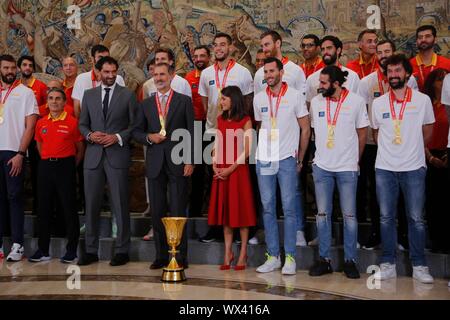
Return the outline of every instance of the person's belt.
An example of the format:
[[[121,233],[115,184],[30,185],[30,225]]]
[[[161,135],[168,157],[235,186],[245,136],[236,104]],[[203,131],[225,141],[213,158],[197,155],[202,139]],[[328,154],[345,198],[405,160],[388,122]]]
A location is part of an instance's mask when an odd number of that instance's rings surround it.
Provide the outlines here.
[[[74,158],[74,156],[71,156],[62,158],[51,157],[46,159],[41,159],[44,161],[54,162],[61,161]]]

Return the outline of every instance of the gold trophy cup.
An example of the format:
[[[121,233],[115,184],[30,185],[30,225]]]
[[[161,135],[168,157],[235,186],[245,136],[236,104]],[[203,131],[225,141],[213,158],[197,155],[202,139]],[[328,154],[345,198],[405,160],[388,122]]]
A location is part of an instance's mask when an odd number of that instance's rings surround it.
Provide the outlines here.
[[[175,257],[177,252],[176,247],[180,244],[185,224],[186,224],[187,218],[181,217],[166,217],[161,219],[165,227],[168,245],[172,248],[168,251],[172,256],[169,265],[165,268],[163,270],[161,281],[166,282],[179,282],[187,280],[184,273],[184,268],[180,267],[177,262]]]

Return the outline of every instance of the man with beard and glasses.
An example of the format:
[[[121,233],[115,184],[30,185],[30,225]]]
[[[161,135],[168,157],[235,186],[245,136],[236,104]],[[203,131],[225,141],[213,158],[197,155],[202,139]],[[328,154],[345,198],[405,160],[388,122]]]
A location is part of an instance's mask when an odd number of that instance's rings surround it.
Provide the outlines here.
[[[35,95],[38,106],[40,106],[46,103],[48,87],[45,84],[34,77],[33,74],[35,70],[35,61],[33,56],[25,56],[20,57],[17,64],[21,75],[21,83],[31,89]],[[30,143],[28,150],[28,158],[30,166],[30,171],[33,200],[32,211],[33,209],[33,214],[37,214],[38,201],[37,182],[38,165],[40,158],[39,154],[37,150],[36,141],[33,139]]]
[[[284,70],[283,81],[287,83],[292,88],[294,88],[304,94],[306,81],[305,73],[303,71],[299,66],[288,59],[287,57],[283,57],[281,49],[282,45],[282,39],[279,33],[272,30],[261,33],[260,40],[261,47],[267,59],[268,57],[274,57],[281,61],[284,65],[283,70]],[[267,85],[264,75],[264,68],[260,68],[255,74],[254,83],[254,91],[255,95],[260,92],[266,89]]]
[[[198,94],[199,89],[200,77],[203,70],[209,66],[210,60],[210,49],[206,46],[199,46],[194,49],[193,58],[195,69],[188,73],[185,78],[189,83],[192,90],[192,96],[194,111],[194,119],[202,124],[202,138],[205,130],[206,120],[206,114],[202,102],[202,97]],[[210,187],[205,185],[205,168],[202,158],[202,163],[197,163],[194,169],[194,172],[192,176],[192,188],[190,200],[190,208],[189,212],[191,217],[198,217],[202,215],[202,209],[204,197],[204,190]],[[204,149],[207,145],[203,143],[202,150],[202,155]],[[201,147],[199,145],[195,147]]]
[[[342,70],[348,72],[348,77],[347,75],[346,82],[342,85],[352,92],[357,93],[359,82],[360,80],[358,74],[351,70],[345,67],[340,64],[339,59],[342,55],[343,45],[340,39],[334,36],[325,36],[321,41],[320,47],[321,47],[322,58],[326,66],[334,65],[338,67]],[[314,73],[307,79],[306,84],[306,100],[308,105],[314,97],[319,94],[318,92],[320,85],[320,75],[322,68]]]
[[[35,125],[39,114],[37,102],[33,91],[16,79],[17,68],[15,59],[10,55],[0,55],[0,62],[1,84],[0,91],[0,187],[0,259],[4,257],[3,244],[3,234],[6,222],[10,220],[11,230],[12,246],[6,261],[20,261],[24,253],[24,205],[23,198],[24,176],[24,160],[28,146],[33,138]]]
[[[358,219],[361,223],[361,217],[366,217],[366,205],[369,201],[369,212],[371,220],[371,234],[365,243],[362,248],[368,250],[372,250],[378,247],[381,243],[380,234],[380,216],[379,209],[376,197],[375,164],[377,150],[377,146],[374,140],[372,129],[369,126],[366,145],[360,164],[360,174],[358,182],[357,209],[358,215]],[[394,54],[396,50],[395,44],[389,40],[382,40],[376,46],[378,63],[380,69],[363,78],[359,85],[358,94],[364,99],[368,109],[369,120],[371,118],[372,106],[374,99],[381,96],[389,90],[389,84],[383,72],[386,68],[385,64],[388,58]],[[403,203],[399,207],[398,217],[399,217],[398,239],[399,247],[408,248],[407,241],[407,226]],[[410,77],[408,81],[408,86],[415,90],[418,90],[417,83],[414,77]]]
[[[358,36],[358,39],[360,52],[359,57],[355,60],[347,62],[347,67],[352,70],[356,72],[361,79],[367,76],[375,71],[379,69],[378,60],[376,54],[376,50],[378,39],[376,30],[371,30],[367,29],[362,31]]]
[[[170,217],[181,217],[186,216],[188,177],[193,174],[194,114],[191,99],[187,96],[171,89],[171,81],[175,75],[174,66],[164,63],[160,63],[155,65],[154,77],[157,90],[156,94],[142,101],[138,107],[138,124],[133,132],[134,139],[140,143],[147,146],[146,165],[149,188],[149,195],[154,233],[156,256],[150,267],[152,269],[159,269],[165,267],[169,262],[168,245],[164,226],[161,219],[166,216],[168,211]],[[189,133],[189,138],[183,140],[183,153],[180,160],[172,157],[173,149],[178,146],[179,142],[173,135],[178,129]],[[187,253],[187,232],[184,232],[179,248],[181,258],[179,262],[183,268],[188,268]]]
[[[126,264],[129,260],[128,254],[130,242],[129,187],[129,169],[131,165],[131,156],[130,145],[131,135],[136,123],[137,110],[135,94],[125,87],[120,85],[116,82],[119,65],[114,58],[107,56],[100,59],[96,65],[101,77],[101,85],[97,87],[86,91],[83,98],[79,124],[80,131],[87,141],[87,146],[84,161],[85,198],[86,206],[86,254],[79,260],[78,265],[87,265],[98,261],[100,214],[104,191],[105,183],[109,186],[109,197],[111,204],[111,213],[115,218],[117,225],[117,237],[115,241],[115,254],[110,263],[112,267]]]
[[[304,61],[301,65],[306,77],[307,78],[314,73],[319,70],[325,67],[325,65],[320,55],[320,38],[313,34],[307,34],[302,38],[301,45],[301,50]]]
[[[450,72],[450,59],[435,53],[434,49],[437,39],[437,31],[435,27],[431,25],[425,25],[420,27],[416,31],[416,44],[419,51],[417,55],[409,60],[413,69],[413,75],[417,80],[420,91],[424,93],[424,86],[427,78],[432,71],[439,68]]]
[[[177,92],[188,96],[192,98],[192,92],[191,87],[187,80],[176,74],[175,73],[171,81],[171,88]],[[158,48],[155,53],[155,63],[158,64],[162,63],[166,63],[175,67],[175,55],[171,49],[163,48]],[[155,79],[151,78],[144,83],[142,88],[143,94],[143,98],[145,99],[157,93],[157,89]]]
[[[424,218],[426,165],[425,152],[425,147],[431,139],[433,127],[435,121],[432,103],[428,96],[412,89],[407,86],[407,82],[413,71],[410,63],[404,55],[392,55],[385,63],[385,69],[384,73],[388,80],[390,88],[384,95],[374,100],[372,108],[372,125],[375,141],[378,145],[376,164],[376,188],[380,210],[382,252],[380,270],[375,275],[375,279],[382,280],[396,278],[396,217],[399,194],[401,189],[404,198],[408,223],[408,232],[410,247],[410,257],[413,267],[413,278],[423,283],[432,283],[433,279],[426,264],[425,251],[426,232]]]
[[[258,144],[256,152],[256,171],[261,201],[267,251],[265,263],[258,267],[256,271],[262,273],[268,273],[281,268],[280,246],[278,224],[276,218],[276,212],[277,184],[280,188],[281,200],[284,215],[284,242],[285,262],[281,274],[292,275],[296,273],[296,239],[299,199],[297,190],[300,189],[298,175],[302,168],[305,152],[308,146],[310,135],[310,123],[303,93],[282,80],[284,75],[284,65],[280,60],[274,57],[270,57],[265,60],[264,75],[267,85],[266,89],[257,94],[254,99],[254,114],[260,128],[258,136]]]
[[[316,220],[319,244],[319,259],[309,270],[309,276],[320,276],[333,272],[331,265],[331,232],[334,192],[336,185],[339,192],[340,204],[344,222],[344,274],[351,279],[361,278],[356,266],[357,252],[357,236],[356,195],[358,178],[359,164],[365,146],[369,121],[365,103],[363,99],[343,86],[346,80],[348,73],[335,66],[327,66],[320,72],[320,94],[312,99],[310,112],[311,116],[311,125],[315,134],[316,151],[313,163],[313,171],[317,208]]]
[[[202,103],[206,113],[205,140],[209,144],[214,138],[217,127],[217,118],[221,113],[220,106],[221,90],[227,86],[238,86],[244,96],[246,103],[246,113],[251,117],[253,113],[251,106],[253,98],[253,80],[250,71],[238,63],[231,57],[232,43],[232,39],[230,35],[223,33],[217,33],[214,38],[213,46],[214,48],[215,63],[203,70],[200,77],[199,90],[199,94],[202,98]],[[205,236],[201,237],[199,241],[206,243],[214,241],[223,237],[223,233],[220,227],[211,227]],[[212,160],[209,159],[208,171],[211,179],[209,183],[211,183],[213,175],[212,165]]]

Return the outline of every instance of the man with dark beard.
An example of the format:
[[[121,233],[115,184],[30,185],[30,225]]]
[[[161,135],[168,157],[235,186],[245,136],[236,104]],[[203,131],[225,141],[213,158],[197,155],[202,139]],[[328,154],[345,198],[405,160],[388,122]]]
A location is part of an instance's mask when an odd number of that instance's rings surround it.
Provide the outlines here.
[[[434,70],[439,68],[444,69],[450,72],[450,59],[440,55],[437,55],[434,51],[434,47],[436,43],[437,31],[435,27],[431,25],[425,25],[420,27],[416,31],[416,43],[419,53],[414,57],[410,59],[413,70],[413,75],[416,79],[418,83],[420,91],[424,93],[424,84],[430,73]]]
[[[318,212],[316,217],[319,245],[319,258],[309,271],[309,276],[320,276],[333,272],[331,265],[331,218],[333,210],[333,197],[335,186],[339,189],[340,205],[344,222],[344,274],[352,280],[360,277],[356,264],[357,256],[357,235],[356,196],[359,166],[358,165],[364,150],[369,122],[365,103],[363,99],[343,86],[349,73],[335,66],[327,66],[320,73],[320,94],[312,99],[310,112],[311,118],[311,126],[314,130],[315,136],[316,150],[313,162],[313,171],[317,208]]]
[[[198,92],[201,73],[203,70],[209,66],[210,58],[210,49],[206,46],[199,46],[194,49],[193,60],[195,65],[195,69],[188,73],[185,78],[189,83],[191,87],[194,112],[194,119],[202,124],[202,138],[205,129],[206,119],[206,114],[202,103],[202,99]],[[205,173],[205,166],[203,164],[196,164],[192,178],[192,188],[190,200],[190,217],[202,215],[203,196],[205,188],[205,183],[204,179]],[[203,145],[202,154],[204,149],[207,145]]]
[[[345,67],[340,64],[339,59],[342,54],[343,46],[341,40],[334,36],[326,36],[322,39],[320,44],[323,61],[327,67],[333,65],[339,67],[343,71],[347,71],[348,75],[345,82],[343,86],[352,92],[357,93],[359,82],[360,80],[358,74],[348,68]],[[307,78],[306,85],[306,98],[307,104],[311,102],[312,98],[319,94],[318,91],[320,84],[320,80],[319,80],[322,69],[320,69]]]
[[[396,278],[396,218],[397,206],[400,190],[404,197],[406,212],[408,219],[408,233],[410,245],[410,255],[413,268],[413,278],[423,283],[433,283],[433,278],[429,272],[425,256],[425,239],[426,233],[424,219],[426,165],[425,148],[432,136],[433,125],[435,121],[432,103],[428,96],[410,88],[406,84],[412,73],[412,67],[405,55],[393,55],[385,63],[385,74],[389,82],[390,89],[382,96],[374,100],[372,108],[372,125],[375,141],[378,145],[376,164],[376,187],[380,211],[382,251],[380,270],[375,275],[375,279],[382,280]]]
[[[24,205],[22,196],[24,176],[24,159],[28,147],[34,135],[34,130],[38,115],[38,106],[33,91],[22,84],[16,77],[17,68],[15,59],[9,55],[0,55],[0,62],[1,81],[0,94],[0,207],[0,260],[3,256],[3,250],[2,245],[4,225],[8,220],[6,216],[8,211],[10,213],[11,233],[13,245],[7,258],[8,261],[20,261],[24,253],[23,243],[24,239]]]
[[[380,220],[379,208],[377,203],[375,185],[375,162],[377,151],[377,147],[373,137],[371,128],[369,128],[366,145],[360,164],[360,174],[358,182],[357,209],[359,221],[362,216],[366,218],[366,205],[369,201],[369,212],[372,226],[371,235],[362,248],[368,250],[373,250],[381,243],[380,234]],[[396,50],[395,44],[389,40],[382,40],[377,45],[376,53],[378,62],[380,69],[363,78],[360,83],[358,93],[365,101],[368,109],[369,119],[371,119],[372,106],[374,99],[383,95],[389,88],[389,84],[384,73],[386,66],[385,64],[388,58],[394,54]],[[407,232],[406,220],[403,206],[400,206],[398,217],[399,219],[398,239],[399,247],[407,248],[407,239],[406,230]],[[418,90],[417,83],[414,77],[410,77],[408,81],[408,86],[415,90]]]
[[[38,106],[46,104],[48,87],[42,82],[33,77],[33,74],[35,70],[35,61],[33,56],[25,56],[20,57],[17,64],[21,75],[21,83],[31,89],[35,95]],[[38,165],[40,158],[37,149],[36,145],[36,141],[33,139],[30,143],[28,150],[28,152],[30,167],[31,181],[33,197],[33,213],[37,214],[38,201],[37,184],[37,177]]]

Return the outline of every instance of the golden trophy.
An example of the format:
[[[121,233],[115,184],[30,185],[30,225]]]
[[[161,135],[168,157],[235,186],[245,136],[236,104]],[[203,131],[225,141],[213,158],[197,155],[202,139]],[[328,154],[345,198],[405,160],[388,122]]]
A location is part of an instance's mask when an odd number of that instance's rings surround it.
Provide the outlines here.
[[[184,273],[184,268],[180,267],[177,262],[175,257],[177,252],[176,247],[180,244],[185,224],[186,224],[187,218],[183,217],[165,217],[161,219],[165,228],[167,239],[168,244],[172,249],[168,251],[172,256],[169,265],[165,268],[163,270],[161,281],[166,282],[179,282],[187,280]]]

